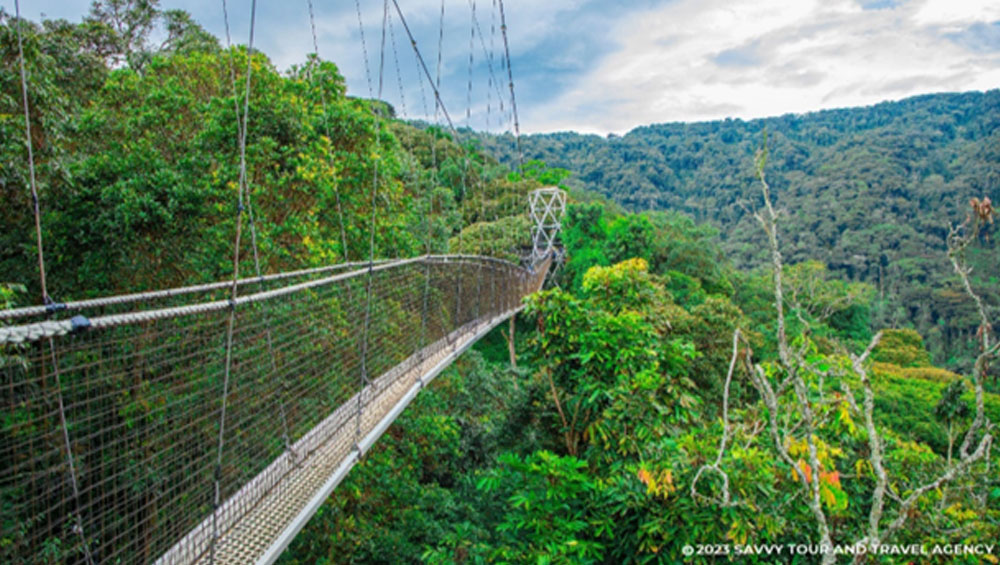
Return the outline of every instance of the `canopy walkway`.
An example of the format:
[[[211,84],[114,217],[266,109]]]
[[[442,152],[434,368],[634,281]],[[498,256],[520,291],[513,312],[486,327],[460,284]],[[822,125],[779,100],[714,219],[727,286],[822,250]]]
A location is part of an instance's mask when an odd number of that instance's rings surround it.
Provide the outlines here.
[[[18,0],[14,2],[26,150],[42,305],[0,312],[0,563],[272,563],[347,473],[425,385],[479,338],[520,310],[523,297],[539,289],[550,272],[565,194],[549,188],[531,196],[534,244],[529,268],[483,256],[435,255],[377,261],[375,234],[379,209],[380,160],[373,159],[369,208],[367,261],[262,276],[247,162],[256,0],[251,0],[244,86],[240,91],[233,57],[228,58],[239,160],[232,278],[218,283],[54,304],[47,290],[41,207],[33,153],[32,114]],[[397,0],[382,2],[377,92],[372,87],[360,2],[355,2],[370,99],[383,100],[387,26],[403,100],[392,18],[398,18],[434,102],[433,123],[443,116],[455,144],[463,140],[447,112],[439,90],[445,7],[441,2],[436,80],[431,74]],[[466,127],[471,115],[474,38],[478,35],[490,75],[486,119],[488,130],[494,89],[504,113],[500,84],[472,2]],[[520,136],[503,1],[493,3],[503,43],[502,64],[510,94],[509,115],[521,164]],[[244,222],[249,231],[255,277],[239,279]],[[462,141],[461,205],[466,206],[471,184],[469,145]],[[341,235],[341,256],[350,257],[339,190],[334,188]],[[374,110],[374,154],[379,154],[381,116]],[[332,136],[326,98],[320,98],[327,139]],[[312,2],[308,4],[314,51],[319,56]],[[434,139],[430,148],[435,186],[439,163]],[[227,47],[231,47],[227,7],[223,0]],[[428,227],[423,248],[432,249]]]
[[[43,555],[50,546],[73,546],[80,563],[272,563],[350,469],[418,392],[470,345],[521,308],[521,299],[541,286],[552,259],[544,259],[533,270],[496,259],[474,256],[424,256],[410,259],[348,264],[238,281],[240,297],[228,300],[231,282],[0,312],[0,365],[4,418],[0,435],[1,563],[22,562],[27,555]]]

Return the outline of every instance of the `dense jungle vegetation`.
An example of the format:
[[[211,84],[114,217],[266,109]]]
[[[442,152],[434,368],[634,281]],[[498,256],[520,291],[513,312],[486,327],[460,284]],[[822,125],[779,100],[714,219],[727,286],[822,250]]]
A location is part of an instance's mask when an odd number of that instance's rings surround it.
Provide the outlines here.
[[[313,56],[282,72],[261,53],[254,53],[247,154],[264,270],[271,272],[365,258],[370,218],[370,187],[378,163],[377,256],[388,257],[450,251],[516,258],[530,237],[525,194],[540,185],[561,184],[571,191],[562,236],[566,259],[547,289],[528,299],[513,336],[498,328],[418,397],[320,509],[282,558],[283,563],[629,563],[682,561],[684,545],[734,543],[990,543],[1000,537],[1000,457],[990,447],[999,411],[995,338],[950,260],[973,266],[968,289],[984,298],[983,311],[996,326],[1000,273],[996,223],[968,200],[998,194],[1000,93],[936,96],[877,106],[760,121],[651,126],[611,140],[565,133],[524,139],[530,161],[519,174],[503,164],[515,149],[504,137],[456,139],[442,128],[397,120],[388,104],[350,96],[335,64]],[[63,300],[225,278],[230,273],[239,162],[236,111],[248,51],[223,47],[184,13],[149,7],[121,21],[98,4],[85,22],[24,22],[33,130],[52,296]],[[35,302],[39,293],[13,18],[0,11],[0,297],[5,307]],[[148,33],[159,25],[168,35],[154,46]],[[907,559],[886,555],[866,562],[904,563]],[[508,338],[517,344],[516,366],[508,358]]]
[[[790,262],[821,261],[841,279],[871,284],[878,296],[872,303],[874,322],[880,327],[915,327],[925,338],[935,362],[953,370],[968,371],[974,356],[969,344],[977,326],[973,310],[956,290],[950,265],[939,260],[949,222],[961,221],[970,198],[988,196],[995,202],[1000,198],[1000,89],[984,92],[927,95],[870,106],[752,120],[659,124],[636,128],[622,136],[583,135],[570,132],[524,136],[521,141],[525,159],[536,159],[573,172],[566,184],[603,194],[631,210],[673,210],[716,228],[724,253],[739,269],[755,268],[766,262],[764,236],[747,210],[755,195],[752,160],[763,129],[769,131],[773,157],[769,164],[776,205],[789,212],[783,223],[783,252]],[[972,259],[982,289],[997,300],[996,254],[987,250]],[[483,144],[509,163],[516,161],[509,139],[486,137]]]

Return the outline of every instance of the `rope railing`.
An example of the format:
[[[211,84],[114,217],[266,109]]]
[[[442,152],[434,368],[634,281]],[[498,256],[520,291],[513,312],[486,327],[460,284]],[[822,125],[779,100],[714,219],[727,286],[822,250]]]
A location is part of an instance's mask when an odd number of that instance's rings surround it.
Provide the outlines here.
[[[224,299],[80,319],[58,320],[0,327],[0,400],[5,414],[0,431],[0,562],[36,563],[71,562],[138,563],[247,562],[249,552],[262,556],[301,511],[318,486],[355,450],[357,428],[367,438],[415,384],[493,325],[518,310],[522,298],[539,287],[548,263],[531,271],[502,260],[482,257],[429,255],[364,267],[236,297],[228,387],[224,385],[226,340],[233,303]],[[366,287],[370,287],[368,348],[362,353],[359,336],[366,309]],[[68,480],[65,428],[75,467],[77,493]],[[372,384],[362,387],[358,377],[363,358]],[[224,401],[227,409],[219,457],[219,416]],[[60,374],[60,389],[52,386],[52,372]],[[57,351],[55,367],[49,352],[49,339]],[[60,422],[60,394],[66,426]],[[215,504],[214,484],[218,483],[219,504]],[[283,406],[284,423],[276,416]]]
[[[113,306],[133,306],[141,302],[163,301],[172,298],[186,298],[193,294],[205,294],[222,291],[227,295],[232,286],[232,278],[223,281],[159,290],[94,298],[47,305],[40,305],[0,310],[0,320],[20,320],[33,317],[52,316],[58,317],[63,314]],[[284,272],[275,274],[242,278],[237,281],[238,288],[249,284],[258,285],[262,282],[269,282],[285,281],[296,278],[305,278],[368,265],[368,261],[355,261],[319,267]],[[380,264],[396,261],[395,259],[381,259],[374,262]]]

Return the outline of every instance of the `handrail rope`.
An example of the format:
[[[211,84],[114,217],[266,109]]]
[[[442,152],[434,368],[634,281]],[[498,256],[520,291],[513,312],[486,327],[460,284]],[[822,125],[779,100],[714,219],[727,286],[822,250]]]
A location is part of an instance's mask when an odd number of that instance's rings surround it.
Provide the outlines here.
[[[52,302],[48,293],[45,268],[41,224],[40,205],[37,188],[31,130],[27,73],[26,69],[21,28],[23,24],[19,6],[19,0],[15,0],[16,31],[18,46],[18,54],[25,123],[25,136],[28,158],[30,186],[32,197],[37,243],[40,283],[43,301],[46,305]],[[85,559],[88,565],[93,565],[94,561],[83,526],[81,511],[79,482],[70,440],[58,360],[54,340],[50,337],[48,342],[56,388],[61,431],[66,454],[74,508],[75,522],[74,528],[82,543]]]
[[[225,444],[225,431],[226,415],[229,387],[232,370],[232,349],[238,292],[241,231],[244,209],[244,188],[246,184],[246,145],[252,69],[253,46],[256,10],[256,0],[251,0],[251,13],[247,55],[247,70],[244,97],[244,108],[240,130],[240,182],[234,246],[233,275],[231,290],[230,310],[227,327],[224,376],[221,403],[216,462],[214,476],[214,488],[212,526],[212,537],[210,541],[210,562],[214,564],[216,545],[219,537],[218,524],[218,511],[221,501],[222,458]],[[236,120],[241,120],[238,114]]]
[[[355,442],[355,448],[360,452],[363,391],[371,382],[368,375],[367,359],[368,355],[372,297],[373,265],[375,249],[375,232],[379,171],[379,164],[381,157],[381,131],[380,112],[373,105],[373,111],[375,123],[375,153],[373,165],[373,179],[371,195],[371,209],[369,237],[369,261],[366,285],[365,311],[362,338],[362,350],[360,372],[361,381],[358,397]],[[384,83],[384,74],[386,31],[388,14],[388,0],[384,0],[378,81],[378,100],[381,99]]]
[[[338,177],[335,170],[333,177],[333,186],[339,223],[342,256],[344,261],[349,261],[349,251],[347,244],[346,231]],[[323,114],[323,124],[327,139],[332,143],[332,136],[329,121],[328,107],[325,88],[319,84]],[[307,0],[314,51],[317,58],[317,66],[320,62],[318,40],[315,22],[314,9],[312,0]],[[311,83],[313,78],[311,65],[309,68],[309,79]],[[332,145],[330,159],[333,166]]]
[[[75,331],[105,329],[123,325],[175,318],[190,315],[211,313],[230,308],[234,302],[238,306],[256,303],[307,290],[321,287],[368,274],[366,268],[271,290],[239,296],[235,301],[219,300],[181,306],[106,315],[85,320],[82,324],[77,320],[60,320],[36,322],[14,326],[0,326],[0,344],[19,343],[70,334]],[[476,264],[480,262],[491,263],[516,271],[529,272],[528,268],[500,258],[474,255],[426,255],[408,259],[376,262],[375,272],[418,262],[424,262],[448,264]]]
[[[49,305],[39,305],[0,311],[0,319],[11,319],[46,314],[54,309],[58,311],[72,311],[166,298],[212,291],[230,287],[233,281],[227,280],[175,288],[121,295],[116,295]],[[358,266],[367,265],[368,261],[355,261],[267,275],[260,277],[269,282],[324,273]],[[238,279],[238,286],[260,283],[258,276]],[[377,259],[376,264],[390,262],[394,259]]]

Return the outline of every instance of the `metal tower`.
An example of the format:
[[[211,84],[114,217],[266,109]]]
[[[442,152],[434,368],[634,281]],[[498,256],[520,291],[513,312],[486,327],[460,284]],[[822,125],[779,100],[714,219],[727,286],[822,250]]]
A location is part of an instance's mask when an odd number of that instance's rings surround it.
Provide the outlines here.
[[[556,187],[545,187],[532,191],[529,195],[530,215],[533,222],[533,246],[531,258],[532,263],[537,263],[553,252],[559,255],[561,250],[556,247],[556,240],[561,227],[561,221],[566,205],[566,192]]]

